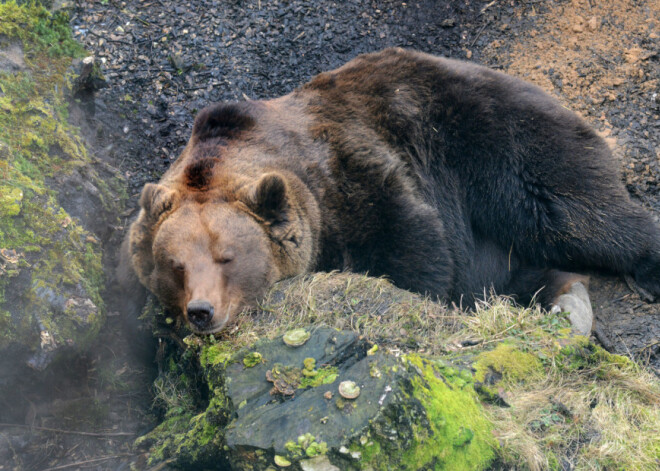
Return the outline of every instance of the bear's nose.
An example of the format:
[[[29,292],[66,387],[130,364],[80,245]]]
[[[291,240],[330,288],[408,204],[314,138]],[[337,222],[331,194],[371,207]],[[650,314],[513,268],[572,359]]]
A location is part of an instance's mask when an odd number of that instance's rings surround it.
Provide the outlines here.
[[[209,325],[214,313],[214,308],[208,301],[202,300],[191,300],[187,306],[187,313],[189,321],[197,328],[200,330],[206,329]]]

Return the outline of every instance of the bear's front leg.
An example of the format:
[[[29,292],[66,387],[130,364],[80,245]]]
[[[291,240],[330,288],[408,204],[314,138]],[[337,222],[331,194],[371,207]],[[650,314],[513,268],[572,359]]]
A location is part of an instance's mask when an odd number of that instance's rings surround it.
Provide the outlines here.
[[[358,227],[370,229],[367,234],[362,233],[360,238],[348,242],[349,259],[347,268],[374,276],[385,276],[399,287],[424,294],[446,298],[453,290],[455,270],[454,250],[450,249],[451,239],[434,209],[414,198],[404,195],[399,195],[389,201],[387,208],[383,213]]]

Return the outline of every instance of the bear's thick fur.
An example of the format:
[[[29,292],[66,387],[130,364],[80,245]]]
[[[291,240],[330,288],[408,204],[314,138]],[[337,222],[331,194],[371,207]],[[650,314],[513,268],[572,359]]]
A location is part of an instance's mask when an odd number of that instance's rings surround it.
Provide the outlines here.
[[[360,56],[336,70],[321,74],[289,95],[273,100],[211,105],[198,114],[188,146],[158,184],[146,184],[140,200],[141,210],[125,245],[125,263],[166,306],[184,314],[196,332],[214,332],[224,327],[240,309],[258,299],[274,281],[312,270],[352,270],[387,276],[401,287],[468,304],[491,287],[498,293],[515,295],[525,303],[540,290],[539,299],[549,305],[582,279],[567,272],[595,269],[628,274],[651,296],[660,296],[660,229],[643,209],[629,199],[607,144],[582,120],[537,87],[484,67],[400,49]]]

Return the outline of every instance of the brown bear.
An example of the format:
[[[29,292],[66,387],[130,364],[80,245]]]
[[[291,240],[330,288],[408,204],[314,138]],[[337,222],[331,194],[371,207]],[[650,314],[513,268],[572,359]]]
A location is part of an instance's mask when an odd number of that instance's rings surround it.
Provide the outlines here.
[[[629,199],[607,144],[582,120],[537,87],[485,67],[399,49],[360,56],[336,70],[321,74],[287,96],[271,100],[212,105],[198,113],[187,148],[157,184],[146,184],[140,199],[141,210],[124,245],[122,276],[128,285],[133,274],[167,307],[184,315],[196,333],[212,333],[224,328],[240,310],[258,300],[275,281],[313,270],[352,270],[387,277],[401,287],[469,305],[486,290],[512,295],[525,304],[532,299],[580,313],[573,322],[584,334],[592,327],[585,278],[571,272],[594,269],[629,275],[650,298],[660,295],[660,229],[643,209]]]

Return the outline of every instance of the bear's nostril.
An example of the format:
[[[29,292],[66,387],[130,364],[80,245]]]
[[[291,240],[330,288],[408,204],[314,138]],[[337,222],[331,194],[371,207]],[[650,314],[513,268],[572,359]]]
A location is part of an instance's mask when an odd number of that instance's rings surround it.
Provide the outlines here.
[[[214,308],[209,302],[202,300],[193,300],[187,304],[187,313],[189,321],[196,327],[200,329],[203,329],[208,327],[214,313]]]

